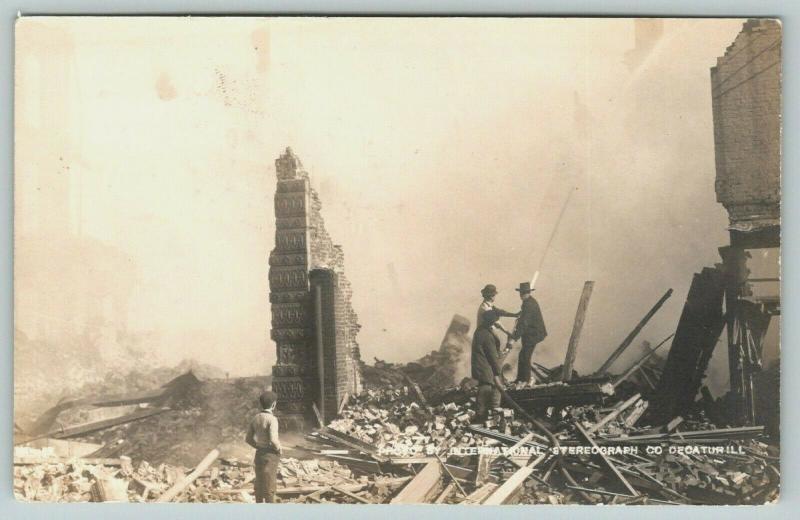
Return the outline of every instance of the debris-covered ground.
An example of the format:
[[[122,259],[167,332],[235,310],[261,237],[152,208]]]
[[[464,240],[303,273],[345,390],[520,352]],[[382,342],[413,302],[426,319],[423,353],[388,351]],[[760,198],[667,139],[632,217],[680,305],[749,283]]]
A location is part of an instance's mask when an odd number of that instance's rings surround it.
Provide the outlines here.
[[[533,383],[505,385],[502,402],[485,421],[475,422],[476,381],[463,377],[470,341],[459,319],[454,319],[439,349],[410,364],[394,364],[379,360],[362,367],[364,392],[344,400],[336,418],[304,434],[283,435],[285,451],[279,471],[278,500],[285,502],[498,504],[762,504],[778,499],[780,472],[777,437],[767,435],[762,426],[731,426],[726,418],[727,399],[713,400],[705,387],[699,388],[697,401],[675,400],[673,389],[661,386],[666,371],[684,370],[685,366],[655,352],[669,337],[615,376],[602,370],[588,376],[535,364]],[[129,501],[254,502],[252,451],[244,442],[246,425],[257,409],[257,398],[269,385],[269,378],[203,378],[190,370],[179,375],[165,372],[158,384],[136,374],[90,387],[60,401],[16,431],[14,487],[18,499],[37,501]],[[630,345],[631,334],[611,358]]]
[[[718,427],[707,422],[702,405],[664,425],[652,426],[643,421],[652,389],[641,380],[621,381],[615,377],[548,382],[548,369],[539,368],[540,384],[507,386],[502,407],[494,410],[486,422],[474,423],[475,384],[468,380],[447,389],[426,384],[426,393],[397,366],[377,368],[404,379],[385,386],[375,385],[347,401],[338,418],[298,439],[280,465],[278,499],[283,502],[500,504],[509,503],[548,504],[589,503],[638,504],[762,504],[777,499],[780,474],[778,450],[765,438],[761,427]],[[201,381],[188,373],[151,392],[132,396],[151,399],[127,414],[166,409],[161,414],[60,440],[46,438],[15,449],[15,494],[19,499],[37,501],[124,501],[253,502],[251,451],[243,445],[244,427],[266,382],[259,378]],[[58,420],[89,418],[84,404],[61,413]],[[105,396],[93,403],[117,403],[125,398]],[[653,376],[657,376],[658,365],[652,365]]]

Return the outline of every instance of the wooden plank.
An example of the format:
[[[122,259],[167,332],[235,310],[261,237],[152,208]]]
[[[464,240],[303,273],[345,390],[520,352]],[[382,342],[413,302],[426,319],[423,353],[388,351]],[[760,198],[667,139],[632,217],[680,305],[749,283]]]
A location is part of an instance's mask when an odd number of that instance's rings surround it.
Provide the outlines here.
[[[530,476],[534,469],[547,455],[543,454],[538,457],[530,464],[519,469],[513,474],[483,502],[484,505],[499,505],[509,503],[514,497],[519,489],[523,484],[526,479]]]
[[[640,496],[635,496],[605,491],[605,490],[592,489],[578,486],[565,485],[565,487],[572,490],[579,491],[586,493],[604,495],[615,497],[632,498],[640,498]]]
[[[629,428],[634,426],[636,423],[642,416],[648,407],[649,403],[646,401],[640,401],[636,406],[625,419],[624,422],[625,426]]]
[[[515,444],[509,448],[510,456],[502,456],[507,460],[508,460],[512,463],[518,467],[522,467],[526,464],[529,457],[525,457],[525,462],[520,462],[513,454],[518,450],[529,442],[534,436],[533,432],[529,432]]]
[[[639,367],[638,369],[638,373],[640,374],[647,384],[652,390],[655,390],[656,386],[644,368],[645,367]]]
[[[277,488],[276,495],[290,495],[309,494],[330,489],[330,485],[310,485],[308,486],[296,486]],[[352,492],[358,492],[370,487],[373,483],[360,483],[356,484],[341,484],[336,487]],[[390,487],[395,487],[404,484],[413,478],[409,476],[383,481]],[[242,489],[235,489],[233,490],[224,490],[227,492],[238,493]],[[215,492],[223,492],[220,490],[215,490]]]
[[[212,465],[219,455],[219,450],[215,449],[210,452],[204,458],[195,468],[192,472],[181,479],[155,501],[160,503],[169,502],[173,500]]]
[[[306,501],[310,501],[316,503],[322,503],[321,496],[327,492],[331,491],[331,487],[326,486],[305,496],[301,498]]]
[[[563,367],[562,376],[562,381],[567,382],[571,380],[572,376],[574,361],[576,357],[580,337],[585,319],[587,309],[594,285],[594,281],[585,281],[576,313]]]
[[[437,454],[436,457],[439,462],[447,475],[450,479],[456,486],[462,496],[468,496],[459,482],[456,478],[450,471],[446,464],[442,458],[442,457]]]
[[[339,486],[332,486],[331,489],[342,494],[359,502],[367,504],[372,504],[373,502],[350,491]]]
[[[390,502],[390,504],[413,504],[426,503],[430,494],[432,494],[441,481],[443,476],[443,469],[441,464],[437,459],[427,464]]]
[[[491,494],[500,486],[495,483],[488,483],[483,486],[475,490],[462,501],[461,504],[480,504]]]
[[[489,456],[484,454],[479,454],[476,468],[475,477],[475,483],[476,487],[480,487],[485,483],[489,473],[489,468],[491,460]]]
[[[615,388],[621,383],[626,380],[637,370],[641,369],[643,366],[651,357],[656,351],[674,336],[674,333],[672,333],[642,357],[621,375],[617,378],[615,380],[613,384]],[[644,370],[640,373],[644,374]]]
[[[379,455],[375,447],[349,435],[338,431],[329,427],[325,426],[320,429],[320,433],[329,441],[335,444],[340,444],[354,449],[369,455],[374,459],[380,462],[384,462],[389,460],[387,457]]]
[[[337,415],[341,415],[348,401],[349,397],[349,393],[345,392],[339,404],[339,406],[337,410]]]
[[[609,459],[601,450],[597,450],[597,455],[606,467],[611,471],[630,493],[632,496],[639,496],[639,494],[631,485]],[[580,436],[594,448],[599,447],[593,439],[581,426],[576,420],[574,425]]]
[[[622,413],[624,411],[641,398],[641,394],[637,393],[627,400],[618,404],[613,411],[604,417],[597,423],[586,430],[586,433],[590,435],[599,430]]]
[[[312,403],[312,409],[315,415],[315,417],[317,421],[320,428],[324,428],[325,426],[323,418],[319,409],[316,404],[317,403]]]
[[[144,419],[171,410],[168,408],[158,408],[156,409],[145,409],[122,416],[80,425],[61,429],[53,431],[42,437],[50,437],[58,439],[64,439],[78,436],[123,424]]]
[[[529,440],[521,443],[522,439],[514,436],[508,435],[492,430],[473,425],[469,425],[467,429],[469,431],[504,443],[510,445],[519,447],[524,446],[536,448],[546,449],[548,446]]]
[[[60,457],[56,456],[50,457],[28,456],[15,456],[13,459],[13,465],[31,465],[48,464],[67,463],[71,461],[78,461],[83,464],[90,465],[98,465],[114,467],[118,467],[122,466],[122,460],[118,458],[89,458],[67,457]]]
[[[455,488],[455,482],[450,482],[444,489],[440,495],[435,499],[434,504],[442,504],[452,493]]]
[[[596,372],[597,375],[606,373],[613,364],[628,347],[646,324],[661,307],[672,294],[673,290],[670,288],[656,303],[641,320],[605,362],[601,366]]]
[[[662,428],[665,433],[670,433],[674,431],[684,420],[683,416],[678,416],[673,419],[666,425]]]

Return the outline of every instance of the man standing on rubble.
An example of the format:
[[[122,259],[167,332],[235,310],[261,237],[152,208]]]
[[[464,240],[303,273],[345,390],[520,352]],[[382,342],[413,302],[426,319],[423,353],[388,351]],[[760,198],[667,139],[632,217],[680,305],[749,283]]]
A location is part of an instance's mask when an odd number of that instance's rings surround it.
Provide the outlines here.
[[[513,334],[514,339],[522,339],[522,345],[518,360],[518,368],[515,382],[529,383],[531,376],[531,358],[536,345],[546,338],[547,333],[540,308],[538,303],[532,295],[533,289],[530,282],[522,282],[517,290],[520,294],[522,305],[519,319]]]
[[[278,435],[279,426],[278,421],[274,414],[274,410],[277,402],[277,395],[271,391],[267,391],[260,396],[259,400],[262,410],[251,420],[246,437],[246,442],[256,450],[254,462],[255,470],[255,497],[257,503],[274,503],[277,484],[277,472],[282,450]]]
[[[500,343],[496,336],[490,330],[499,318],[498,312],[493,309],[484,312],[473,336],[471,357],[472,371],[472,377],[478,381],[477,407],[474,422],[482,422],[486,420],[490,409],[500,406],[501,400],[501,394],[498,386],[503,386],[502,372],[499,366],[499,349]]]

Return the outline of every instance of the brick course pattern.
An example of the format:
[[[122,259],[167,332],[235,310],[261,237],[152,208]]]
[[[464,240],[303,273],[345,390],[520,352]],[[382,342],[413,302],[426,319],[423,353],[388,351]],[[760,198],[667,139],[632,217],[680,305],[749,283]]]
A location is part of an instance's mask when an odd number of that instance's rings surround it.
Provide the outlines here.
[[[360,380],[358,372],[359,349],[356,338],[360,325],[351,304],[352,288],[344,273],[344,259],[341,247],[333,244],[325,228],[318,194],[311,186],[309,177],[298,157],[289,148],[276,160],[277,186],[275,196],[276,233],[274,248],[269,257],[270,302],[272,311],[271,336],[277,347],[277,362],[273,369],[273,389],[279,396],[279,409],[287,429],[301,429],[310,416],[311,404],[319,397],[319,385],[316,361],[315,318],[309,272],[315,268],[330,272],[330,279],[326,286],[330,295],[323,305],[323,316],[327,318],[335,340],[327,342],[325,354],[333,360],[326,369],[333,381],[330,394],[333,398],[344,393],[357,390]]]
[[[714,124],[716,167],[716,199],[727,209],[732,227],[744,230],[779,224],[780,209],[781,85],[781,58],[782,32],[780,22],[768,18],[746,21],[742,30],[711,71],[712,101]]]
[[[349,303],[349,284],[344,276],[328,268],[319,268],[311,271],[310,276],[312,295],[317,285],[321,288],[322,309],[324,388],[325,404],[322,412],[327,422],[336,417],[339,404],[345,396],[358,393],[361,388],[359,361],[353,335],[356,331],[349,326],[352,310]],[[314,370],[318,370],[317,362]]]

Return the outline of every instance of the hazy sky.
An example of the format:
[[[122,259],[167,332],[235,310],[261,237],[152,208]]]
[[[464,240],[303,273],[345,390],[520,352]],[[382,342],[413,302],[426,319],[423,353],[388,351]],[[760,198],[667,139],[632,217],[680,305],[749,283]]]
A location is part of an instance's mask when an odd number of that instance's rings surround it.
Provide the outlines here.
[[[536,355],[547,364],[561,363],[584,280],[596,281],[576,366],[581,373],[596,368],[668,287],[676,292],[640,337],[654,342],[674,331],[693,272],[719,261],[717,248],[727,243],[727,216],[714,195],[714,162],[709,70],[741,27],[742,20],[667,20],[663,36],[637,70],[627,67],[624,54],[635,46],[633,20],[498,19],[23,18],[17,25],[16,131],[17,266],[43,261],[19,256],[20,244],[65,234],[94,239],[120,250],[135,272],[123,318],[131,330],[153,333],[152,353],[169,364],[190,356],[240,374],[269,373],[276,351],[269,337],[268,255],[274,244],[274,159],[289,145],[299,155],[321,196],[328,232],[344,247],[346,270],[354,289],[353,304],[360,317],[362,357],[406,361],[437,348],[454,312],[473,319],[484,283],[499,286],[498,305],[515,311],[520,303],[513,288],[533,275],[567,194],[574,191],[541,271],[536,291],[550,334]],[[55,298],[67,264],[87,261],[80,251],[57,259],[27,287],[49,301],[35,304],[17,294],[18,325],[37,313],[68,322],[75,309]]]

